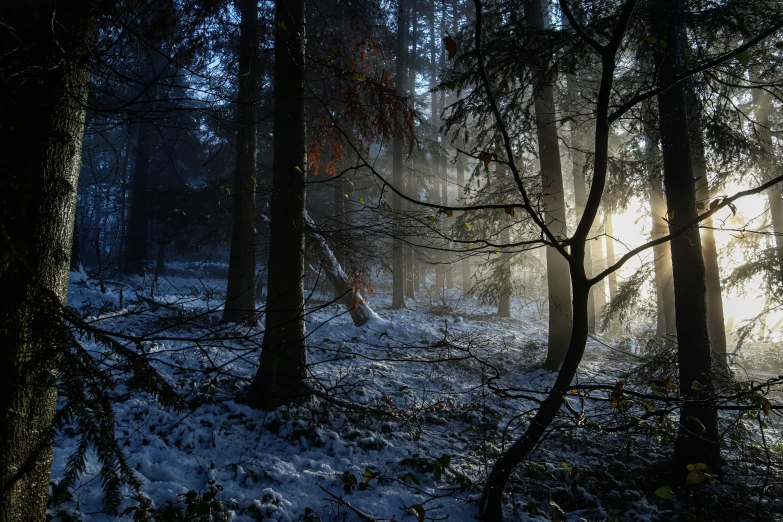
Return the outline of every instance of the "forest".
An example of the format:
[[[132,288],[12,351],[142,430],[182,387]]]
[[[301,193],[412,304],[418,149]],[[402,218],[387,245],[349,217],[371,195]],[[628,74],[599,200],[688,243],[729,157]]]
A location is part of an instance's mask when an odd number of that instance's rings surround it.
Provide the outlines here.
[[[783,1],[769,0],[1,0],[0,5],[0,522],[207,521],[249,522],[756,521],[783,520]]]

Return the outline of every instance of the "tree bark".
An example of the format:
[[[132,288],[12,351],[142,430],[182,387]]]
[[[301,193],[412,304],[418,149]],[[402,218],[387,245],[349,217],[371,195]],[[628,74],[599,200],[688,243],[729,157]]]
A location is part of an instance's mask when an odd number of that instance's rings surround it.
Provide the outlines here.
[[[320,266],[333,287],[337,301],[346,307],[356,327],[364,326],[372,318],[378,316],[370,307],[345,273],[336,257],[330,248],[325,238],[314,229],[311,221],[306,217],[308,223],[307,238],[308,250],[312,249],[321,262]]]
[[[136,142],[133,180],[131,186],[131,198],[127,227],[124,270],[125,274],[143,276],[147,272],[149,249],[149,177],[152,149],[151,142],[155,128],[149,121],[138,121],[135,126],[136,132]],[[148,90],[153,90],[152,85]]]
[[[585,136],[586,132],[584,127],[588,124],[576,114],[578,101],[577,77],[570,74],[566,76],[568,103],[574,114],[570,129],[571,141],[570,155],[572,163],[572,174],[574,186],[576,214],[577,223],[583,214],[587,198],[587,187],[584,175],[586,142]],[[591,287],[588,303],[588,323],[590,332],[594,332],[596,327],[596,316],[594,291]],[[589,240],[585,246],[585,272],[589,278],[593,273],[592,258],[592,245]]]
[[[702,222],[700,233],[705,267],[707,311],[707,317],[711,349],[714,355],[713,362],[719,372],[724,374],[728,369],[724,316],[718,255],[713,228],[713,218],[709,217]],[[700,101],[691,81],[686,83],[686,98],[694,174],[695,180],[697,202],[701,203],[705,209],[709,208],[711,195],[703,137],[702,109]]]
[[[501,261],[499,276],[501,280],[501,291],[499,296],[497,316],[505,318],[511,317],[511,261],[512,255],[507,252],[500,253]],[[505,245],[510,244],[510,232],[507,224],[501,223],[503,228],[500,234],[501,244]]]
[[[533,82],[539,158],[544,195],[543,200],[546,222],[555,237],[565,238],[567,234],[563,182],[556,122],[557,121],[553,86],[550,81],[543,81],[540,75],[544,72],[540,70]],[[547,279],[549,294],[549,314],[548,351],[544,369],[555,370],[559,368],[565,356],[571,335],[571,298],[568,263],[553,247],[546,247],[547,265]],[[534,30],[542,31],[546,29],[545,16],[547,12],[546,3],[542,0],[527,0],[525,6],[526,13]]]
[[[392,309],[399,309],[406,308],[405,295],[406,276],[405,271],[405,255],[401,224],[402,216],[405,207],[403,198],[395,192],[392,196],[392,207],[394,212],[392,229],[392,266],[393,284]],[[396,69],[395,86],[397,95],[401,97],[405,95],[405,79],[407,49],[406,44],[408,25],[405,0],[399,0],[397,23],[396,48]],[[403,163],[403,140],[399,137],[395,137],[393,143],[393,185],[399,190],[404,190]]]
[[[467,204],[467,199],[465,196],[465,187],[466,183],[465,174],[465,160],[463,154],[458,152],[456,160],[457,189],[458,193],[458,202],[461,204]],[[471,259],[469,256],[464,256],[461,261],[461,271],[463,295],[467,295],[471,291],[472,285],[471,274],[472,276]],[[456,141],[456,147],[459,149],[464,149],[463,137],[459,136]]]
[[[769,179],[773,176],[771,171],[774,160],[774,152],[769,117],[772,109],[771,96],[766,90],[756,89],[753,93],[753,100],[756,105],[755,114],[757,131],[765,158],[764,162],[761,166],[765,179]],[[773,230],[775,234],[775,244],[778,263],[777,267],[779,280],[783,283],[783,198],[778,184],[767,191],[767,195]],[[751,71],[751,75],[754,80],[758,80],[758,75],[755,71]]]
[[[257,0],[240,0],[239,5],[241,20],[240,24],[236,154],[232,217],[232,231],[227,290],[223,322],[233,322],[250,323],[256,320],[254,283],[256,275],[255,209],[257,146],[256,142],[257,122],[255,102],[259,85],[258,49],[259,45],[258,10]]]
[[[676,331],[674,297],[674,290],[672,276],[671,247],[669,241],[653,247],[656,294],[657,315],[656,328],[657,335],[665,338],[669,341],[676,339]],[[668,227],[664,219],[667,213],[663,192],[661,176],[656,159],[649,183],[652,220],[652,239],[657,239],[664,236],[668,233]],[[651,154],[660,155],[660,150],[656,141],[654,146],[650,143],[652,150]]]
[[[707,316],[705,270],[698,228],[691,228],[671,242],[679,369],[680,392],[684,399],[680,412],[680,425],[675,446],[673,476],[675,483],[684,483],[687,472],[686,465],[693,463],[705,463],[713,473],[718,471],[720,454],[717,427],[717,410],[712,406],[694,403],[699,400],[708,399],[713,393],[710,341]],[[697,217],[695,183],[684,86],[681,81],[658,95],[658,103],[663,160],[664,179],[670,231],[677,231],[689,221]],[[679,40],[678,7],[676,0],[657,0],[652,7],[653,29],[657,38],[668,43],[666,53],[658,52],[659,84],[667,86],[675,75],[683,71],[682,53]]]
[[[613,226],[613,219],[611,211],[605,211],[606,251],[607,265],[610,266],[616,262],[614,233]],[[616,273],[614,272],[608,276],[609,298],[610,302],[614,300],[618,290],[617,277]]]
[[[274,86],[273,165],[273,183],[271,199],[270,241],[265,328],[260,365],[249,392],[248,401],[254,407],[271,410],[281,405],[300,402],[310,394],[304,381],[307,375],[306,336],[304,302],[304,264],[306,152],[304,61],[305,49],[305,17],[303,0],[276,0]]]
[[[0,48],[15,51],[4,56],[0,81],[0,111],[5,119],[0,128],[0,286],[5,296],[0,302],[0,476],[0,520],[7,522],[44,521],[53,453],[54,417],[57,398],[59,352],[65,337],[58,309],[66,302],[82,141],[89,80],[90,53],[84,46],[92,40],[92,3],[81,0],[51,1],[8,1],[0,4],[0,17],[5,25],[0,30]]]
[[[591,236],[596,238],[593,242],[592,249],[593,259],[592,263],[595,273],[601,273],[606,267],[606,260],[604,256],[604,241],[603,228],[600,224],[600,220],[596,218],[596,222],[600,225],[594,225],[594,231]],[[593,297],[597,320],[600,320],[605,306],[607,302],[606,277],[595,284],[591,289]]]

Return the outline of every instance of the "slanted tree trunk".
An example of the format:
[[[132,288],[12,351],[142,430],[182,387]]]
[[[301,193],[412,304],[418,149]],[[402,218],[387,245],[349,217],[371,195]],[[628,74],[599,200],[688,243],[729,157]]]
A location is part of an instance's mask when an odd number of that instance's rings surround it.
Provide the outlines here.
[[[402,238],[402,214],[405,206],[403,198],[395,192],[392,196],[392,206],[394,213],[392,231],[392,262],[393,284],[392,309],[406,308],[405,297],[405,287],[406,281],[404,244]],[[407,51],[406,43],[408,27],[407,10],[404,0],[399,0],[398,10],[396,44],[396,69],[395,88],[398,96],[404,96],[405,92],[406,51]],[[403,141],[401,137],[395,137],[393,143],[393,185],[399,190],[404,190],[403,163]]]
[[[313,252],[315,256],[319,258],[320,265],[329,281],[332,285],[338,302],[346,307],[350,314],[355,326],[359,327],[364,325],[372,318],[377,316],[364,299],[360,292],[354,287],[353,283],[345,273],[336,257],[330,248],[325,238],[315,230],[312,222],[306,214],[308,226],[307,239],[308,251]]]
[[[89,78],[90,51],[84,47],[92,40],[92,3],[84,0],[35,1],[29,0],[0,2],[0,48],[9,51],[3,59],[3,73],[0,77],[0,112],[4,117],[0,130],[0,286],[4,295],[0,302],[0,484],[0,519],[4,522],[44,521],[53,453],[54,419],[58,388],[58,359],[67,338],[58,311],[66,302],[79,170]]]
[[[553,234],[562,238],[567,237],[563,182],[556,122],[556,111],[552,81],[541,79],[540,72],[533,80],[535,112],[539,158],[544,195],[543,199],[546,222]],[[547,247],[547,278],[549,294],[549,312],[548,351],[544,368],[551,370],[558,370],[565,356],[571,335],[571,298],[568,262],[552,247]],[[525,6],[526,13],[534,30],[544,31],[546,27],[547,4],[542,0],[527,0]]]
[[[304,0],[276,0],[274,86],[273,167],[273,183],[271,201],[270,237],[265,330],[259,369],[251,386],[247,402],[255,407],[270,410],[284,404],[292,404],[303,400],[310,394],[305,382],[307,370],[304,294],[305,178],[306,168],[305,90],[304,77],[305,29]]]
[[[239,5],[241,20],[240,24],[236,153],[232,217],[232,231],[226,300],[223,322],[252,322],[256,320],[254,286],[256,274],[255,215],[255,199],[257,147],[256,143],[257,123],[255,102],[259,85],[258,49],[259,45],[258,10],[257,0],[240,0]]]
[[[708,398],[713,394],[710,341],[707,316],[705,270],[698,228],[691,228],[671,242],[679,369],[680,392],[685,401],[680,410],[680,426],[675,446],[673,469],[675,483],[683,483],[687,474],[687,464],[704,462],[712,472],[718,472],[720,454],[717,427],[717,411],[714,406],[693,403]],[[681,81],[658,95],[658,103],[663,160],[664,179],[670,232],[679,231],[684,224],[697,217],[695,183],[684,86]],[[674,0],[656,0],[652,7],[653,30],[657,38],[668,43],[666,53],[658,52],[659,84],[668,85],[674,76],[683,70],[682,53],[679,40],[678,2]]]

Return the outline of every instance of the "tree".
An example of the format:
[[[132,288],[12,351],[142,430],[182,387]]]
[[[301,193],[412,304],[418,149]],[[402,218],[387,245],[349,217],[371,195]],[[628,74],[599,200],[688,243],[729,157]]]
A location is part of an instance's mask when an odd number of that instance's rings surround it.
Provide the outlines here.
[[[543,204],[547,225],[555,238],[563,238],[567,237],[563,180],[560,160],[559,143],[556,124],[557,120],[553,86],[551,81],[545,78],[546,64],[541,64],[540,69],[533,81],[536,129],[542,188],[544,192]],[[555,248],[548,246],[546,250],[547,266],[547,278],[549,293],[549,317],[548,350],[544,368],[551,370],[558,370],[565,356],[571,331],[571,294],[568,264]],[[544,31],[547,26],[545,19],[548,11],[543,0],[526,0],[525,9],[533,29],[537,31]]]
[[[304,381],[307,373],[306,335],[304,309],[305,188],[306,152],[304,55],[305,51],[305,13],[303,0],[277,0],[275,18],[274,101],[274,139],[273,182],[271,200],[270,237],[265,329],[259,368],[249,391],[248,401],[253,406],[267,410],[272,410],[283,404],[299,402],[309,394]]]
[[[53,421],[58,391],[58,355],[63,341],[60,310],[66,299],[82,141],[89,80],[90,51],[86,45],[92,40],[95,3],[88,0],[53,1],[8,1],[0,5],[0,45],[5,51],[0,61],[0,106],[6,122],[0,127],[0,282],[5,295],[0,302],[0,441],[0,521],[25,522],[44,519],[53,451]]]
[[[395,193],[392,197],[392,207],[395,212],[392,235],[392,260],[393,292],[392,309],[406,308],[405,297],[406,271],[404,246],[402,237],[401,216],[404,206],[403,199]],[[405,93],[406,81],[405,73],[406,69],[407,39],[408,26],[407,13],[407,7],[404,0],[400,0],[398,7],[396,53],[396,70],[395,85],[398,96],[403,97]],[[404,187],[403,170],[403,141],[401,137],[396,137],[393,142],[393,183],[399,187]]]
[[[260,67],[258,55],[259,37],[257,0],[240,0],[241,18],[239,48],[236,161],[233,198],[231,245],[226,303],[223,322],[250,322],[256,319],[254,286],[256,274],[255,218],[257,134],[256,98],[259,87]]]
[[[709,398],[713,391],[710,342],[707,315],[705,268],[698,228],[688,226],[698,215],[685,88],[682,82],[674,83],[676,76],[685,72],[678,21],[682,16],[676,0],[656,0],[651,9],[652,30],[658,39],[667,42],[667,52],[658,51],[659,85],[668,87],[657,95],[662,150],[664,181],[670,233],[681,232],[679,236],[671,240],[672,268],[678,353],[680,390],[685,400],[680,410],[680,427],[675,445],[674,468],[674,479],[684,483],[688,464],[704,463],[713,471],[718,471],[720,454],[717,427],[717,411],[714,406],[696,402]]]

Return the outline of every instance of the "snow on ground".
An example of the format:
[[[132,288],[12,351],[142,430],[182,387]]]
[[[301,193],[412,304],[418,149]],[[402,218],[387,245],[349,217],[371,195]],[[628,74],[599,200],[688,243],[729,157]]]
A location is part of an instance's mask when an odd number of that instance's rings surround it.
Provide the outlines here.
[[[163,410],[150,396],[119,386],[116,392],[116,433],[143,486],[142,492],[158,509],[170,503],[182,507],[188,491],[209,498],[212,487],[233,521],[270,520],[306,522],[361,519],[360,512],[375,519],[417,520],[417,513],[427,520],[473,521],[481,485],[501,445],[513,441],[525,424],[520,414],[536,407],[532,400],[501,397],[486,385],[514,388],[514,393],[537,398],[555,376],[538,368],[545,355],[546,321],[527,309],[514,308],[512,319],[500,319],[471,299],[459,299],[448,314],[435,316],[426,296],[411,304],[409,310],[391,311],[389,296],[381,292],[369,301],[381,317],[358,329],[338,305],[325,305],[326,296],[314,291],[308,304],[309,359],[316,386],[335,400],[316,399],[300,406],[268,413],[254,410],[239,401],[256,371],[261,335],[252,335],[246,341],[222,343],[167,341],[149,342],[143,347],[159,369],[184,397],[187,407],[181,412]],[[549,520],[553,513],[548,498],[560,503],[568,520],[614,520],[619,512],[627,520],[666,520],[674,503],[645,494],[664,484],[645,472],[660,456],[626,435],[593,435],[594,429],[554,433],[523,468],[517,490],[506,506],[508,516],[520,520]],[[198,337],[219,328],[220,313],[204,314],[219,305],[225,281],[206,271],[202,277],[175,275],[162,281],[145,302],[135,292],[151,293],[149,281],[131,280],[123,283],[123,311],[118,312],[121,284],[112,282],[107,295],[83,274],[73,274],[69,296],[70,305],[90,312],[95,325],[136,335],[159,327],[160,314],[192,320],[170,332],[172,337]],[[84,477],[63,509],[77,519],[96,521],[118,520],[119,516],[102,513],[103,498],[96,455],[91,454]],[[604,342],[590,341],[578,380],[614,383],[635,358]],[[52,477],[57,482],[78,442],[68,429],[58,431]],[[141,502],[134,489],[123,485],[124,502],[120,512]],[[151,303],[174,303],[155,312],[129,313]],[[635,489],[615,478],[635,476]],[[349,409],[342,403],[360,403],[364,408]],[[85,347],[100,350],[85,339]],[[120,519],[133,520],[132,511]]]

